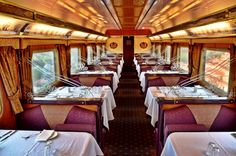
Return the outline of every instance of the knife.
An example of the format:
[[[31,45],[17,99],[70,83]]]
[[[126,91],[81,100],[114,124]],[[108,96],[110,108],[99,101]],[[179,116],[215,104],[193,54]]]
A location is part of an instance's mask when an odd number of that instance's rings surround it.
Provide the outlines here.
[[[11,136],[17,131],[15,130],[13,130],[13,132],[12,130],[10,134],[5,136],[5,137],[0,140],[0,142],[2,142]]]
[[[9,131],[4,134],[0,136],[0,138],[2,138],[12,132],[11,130]]]

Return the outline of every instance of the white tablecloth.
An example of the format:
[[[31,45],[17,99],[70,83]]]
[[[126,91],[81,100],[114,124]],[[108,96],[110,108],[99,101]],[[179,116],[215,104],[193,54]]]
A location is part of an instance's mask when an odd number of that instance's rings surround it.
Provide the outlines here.
[[[141,72],[141,73],[139,77],[139,81],[141,82],[140,85],[142,87],[142,91],[145,92],[146,85],[145,82],[145,75],[146,73],[151,74],[179,74],[179,71],[175,71],[167,70],[168,71],[162,70],[155,71],[147,70],[149,71]]]
[[[218,99],[222,98],[220,97],[206,89],[200,86],[196,86],[196,87],[158,87],[159,88],[159,92],[158,93],[157,87],[149,87],[147,91],[145,100],[144,104],[147,108],[146,114],[150,115],[151,117],[151,123],[155,128],[155,124],[158,120],[159,112],[159,107],[158,103],[156,99],[159,97],[178,98],[184,97],[199,98],[211,99],[212,98],[220,98]],[[199,88],[195,90],[194,88]],[[226,97],[221,97],[224,98]]]
[[[82,72],[77,73],[80,74],[113,74],[113,92],[115,92],[118,87],[119,79],[118,74],[116,72],[112,71],[84,71]]]
[[[145,100],[144,104],[147,108],[146,113],[147,114],[150,116],[151,116],[151,124],[154,128],[155,126],[155,124],[158,120],[159,112],[159,108],[156,98],[157,98],[155,94],[156,91],[157,93],[157,88],[155,87],[149,87],[147,91]]]
[[[34,135],[28,139],[25,139],[21,137],[28,136],[31,134],[35,134],[40,132],[36,131],[16,131],[16,132],[2,142],[0,142],[0,155],[2,156],[50,156],[54,154],[56,156],[90,156],[103,155],[103,153],[97,143],[93,136],[91,134],[82,132],[58,132],[58,136],[51,140],[52,141],[37,142],[36,140],[36,136],[38,135]],[[8,131],[9,130],[0,130],[0,136]],[[29,153],[29,148],[32,148]]]
[[[116,107],[116,103],[111,89],[109,86],[97,87],[85,87],[81,86],[83,87],[60,87],[48,94],[47,96],[43,97],[36,97],[33,99],[38,100],[63,100],[63,98],[70,99],[71,97],[71,99],[80,97],[81,98],[101,98],[102,94],[104,94],[103,98],[103,102],[101,108],[103,120],[103,125],[109,129],[109,125],[108,122],[109,120],[113,120],[114,118],[112,110]]]
[[[236,138],[234,138],[231,134],[231,132],[187,132],[189,133],[184,132],[178,133],[173,133],[170,135],[168,137],[162,152],[161,156],[205,156],[205,153],[207,149],[208,145],[209,142],[213,142],[217,144],[215,145],[220,148],[220,152],[218,156],[236,156]]]

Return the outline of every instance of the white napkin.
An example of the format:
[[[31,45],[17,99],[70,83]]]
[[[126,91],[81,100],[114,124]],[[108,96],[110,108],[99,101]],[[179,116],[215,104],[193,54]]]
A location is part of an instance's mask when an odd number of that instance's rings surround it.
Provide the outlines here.
[[[55,131],[53,130],[44,130],[36,137],[36,141],[40,141],[38,142],[43,141],[47,141],[48,140],[54,135]]]

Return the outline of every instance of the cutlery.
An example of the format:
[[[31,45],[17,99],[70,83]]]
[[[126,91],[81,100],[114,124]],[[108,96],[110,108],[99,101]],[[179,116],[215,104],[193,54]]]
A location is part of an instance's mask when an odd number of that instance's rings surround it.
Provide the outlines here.
[[[26,139],[26,140],[32,137],[33,136],[40,134],[42,132],[38,132],[38,133],[31,134],[26,136],[22,136],[22,138]]]
[[[13,131],[9,131],[4,134],[0,136],[0,138],[2,138],[12,132]]]
[[[5,137],[0,140],[0,142],[2,142],[11,136],[16,132],[16,130],[12,130],[14,131],[10,131],[12,132],[7,135],[5,135]]]
[[[29,153],[35,148],[36,148],[37,145],[39,145],[39,142],[35,142],[27,151],[25,155],[23,156],[28,156]]]

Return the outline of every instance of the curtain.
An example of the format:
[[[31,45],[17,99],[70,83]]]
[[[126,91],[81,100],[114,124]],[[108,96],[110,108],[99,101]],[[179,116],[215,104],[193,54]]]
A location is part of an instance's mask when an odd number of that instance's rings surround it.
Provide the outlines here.
[[[13,110],[15,114],[22,112],[23,110],[21,103],[19,99],[20,94],[20,90],[17,83],[18,72],[17,67],[16,54],[16,50],[11,47],[0,47],[0,72],[3,82],[5,88]]]
[[[68,71],[67,56],[67,51],[65,45],[57,45],[57,49],[59,54],[60,70],[60,74],[65,77],[68,77]]]
[[[178,43],[174,43],[172,46],[171,51],[171,58],[173,58],[177,58],[178,54],[177,55],[178,51],[178,48],[179,44]],[[179,60],[176,59],[175,60],[174,62],[177,62],[180,60],[178,59]],[[172,62],[172,63],[173,63],[173,62]]]
[[[193,45],[193,48],[191,52],[191,64],[192,62],[191,67],[192,65],[191,77],[195,76],[199,74],[200,65],[201,51],[203,46],[201,45],[203,44],[197,44]]]
[[[87,64],[87,48],[85,44],[82,44],[81,47],[81,55],[83,62]]]
[[[166,44],[164,43],[162,43],[161,48],[161,55],[165,60],[165,52]]]
[[[32,52],[29,45],[26,49],[22,50],[21,55],[21,62],[20,60],[21,66],[21,73],[22,89],[22,93],[23,99],[26,99],[27,101],[31,101],[31,98],[30,93],[32,93],[32,67],[30,63],[32,60]]]
[[[91,45],[93,52],[93,56],[97,56],[96,48],[96,44],[91,44]]]
[[[229,87],[229,91],[228,94],[230,95],[227,95],[231,98],[235,99],[236,97],[236,67],[235,69],[236,65],[236,60],[234,60],[230,65],[230,72],[229,85],[230,83]],[[232,45],[230,45],[230,59],[236,59],[236,46]]]

